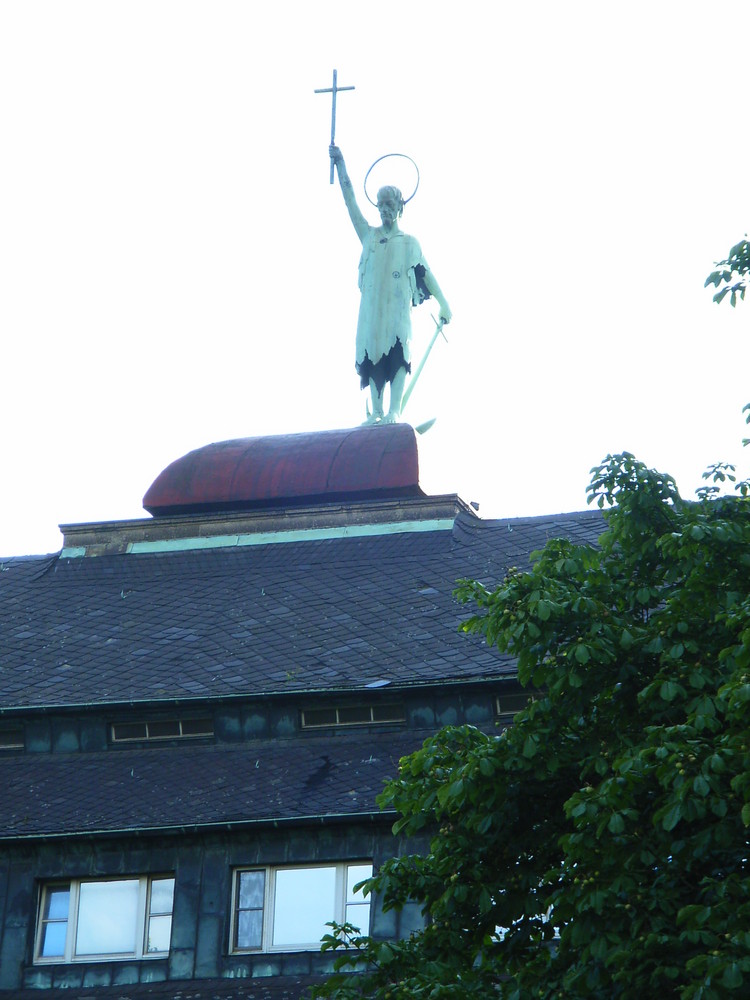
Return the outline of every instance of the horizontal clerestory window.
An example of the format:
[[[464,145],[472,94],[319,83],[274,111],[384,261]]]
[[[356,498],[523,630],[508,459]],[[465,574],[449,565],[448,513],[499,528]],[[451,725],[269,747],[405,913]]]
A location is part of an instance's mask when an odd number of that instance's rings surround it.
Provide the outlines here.
[[[0,750],[7,749],[23,749],[25,745],[24,733],[23,728],[16,726],[9,727],[3,725],[0,729]]]
[[[405,712],[403,704],[397,703],[372,704],[309,708],[301,710],[301,720],[302,728],[314,728],[330,726],[352,726],[405,721]]]
[[[241,869],[235,872],[233,890],[232,923],[232,952],[318,950],[322,936],[329,932],[328,921],[349,922],[368,935],[370,924],[370,901],[356,886],[372,875],[372,862],[356,862],[304,867],[268,867]]]
[[[527,706],[532,697],[528,691],[521,690],[506,693],[502,693],[496,697],[496,701],[495,708],[497,719],[500,723],[510,724],[516,714]]]
[[[175,879],[171,876],[141,876],[107,880],[72,880],[42,885],[35,948],[35,961],[42,963],[111,960],[164,957],[169,952]]]
[[[212,718],[179,718],[166,720],[148,720],[129,722],[111,723],[112,742],[118,742],[205,737],[214,735],[214,727]]]

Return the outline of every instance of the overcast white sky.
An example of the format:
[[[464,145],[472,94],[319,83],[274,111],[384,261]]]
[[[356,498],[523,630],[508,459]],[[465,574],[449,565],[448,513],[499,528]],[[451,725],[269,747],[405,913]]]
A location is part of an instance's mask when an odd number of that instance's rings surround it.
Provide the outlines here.
[[[677,0],[494,2],[241,2],[229,0],[0,0],[0,555],[55,551],[62,544],[57,524],[145,516],[140,499],[162,468],[194,447],[230,438],[357,425],[366,413],[353,365],[359,245],[337,187],[328,186],[329,97],[314,94],[338,68],[339,83],[357,88],[339,96],[337,137],[358,192],[369,164],[386,152],[406,152],[420,164],[421,184],[401,227],[417,236],[454,312],[447,343],[439,342],[405,413],[412,423],[439,418],[421,441],[421,484],[430,492],[458,492],[491,516],[514,516],[584,508],[589,469],[608,453],[625,449],[676,477],[684,495],[691,495],[707,462],[734,459],[747,474],[742,407],[749,400],[750,304],[715,306],[702,284],[709,269],[748,229],[750,198],[746,106],[750,4]],[[419,357],[432,328],[429,302],[415,313],[415,355]]]

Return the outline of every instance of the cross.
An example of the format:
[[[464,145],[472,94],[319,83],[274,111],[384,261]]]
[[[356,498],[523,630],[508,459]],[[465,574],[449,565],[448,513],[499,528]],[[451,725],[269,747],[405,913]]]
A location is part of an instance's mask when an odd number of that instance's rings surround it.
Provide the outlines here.
[[[315,89],[314,93],[332,93],[331,137],[331,145],[333,145],[335,140],[336,110],[337,94],[340,91],[354,90],[355,86],[337,87],[337,70],[334,68],[333,73],[332,87],[328,88]],[[332,159],[330,165],[330,183],[334,184],[334,164]]]

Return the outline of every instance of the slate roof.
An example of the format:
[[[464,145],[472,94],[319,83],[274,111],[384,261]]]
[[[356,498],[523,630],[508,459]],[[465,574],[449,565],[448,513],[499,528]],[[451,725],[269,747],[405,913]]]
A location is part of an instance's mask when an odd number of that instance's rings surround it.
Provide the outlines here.
[[[456,604],[452,591],[462,576],[497,584],[510,566],[527,566],[530,554],[554,536],[594,545],[605,525],[598,511],[488,522],[461,512],[450,530],[389,533],[183,552],[0,560],[0,721],[48,708],[103,715],[101,707],[183,702],[207,706],[212,699],[248,699],[363,690],[387,681],[392,689],[490,681],[515,675],[514,661],[456,629],[470,611]],[[381,815],[375,800],[386,779],[396,774],[399,757],[417,748],[431,732],[389,726],[376,732],[364,729],[235,743],[123,744],[101,751],[0,754],[0,841],[135,833],[225,829],[288,822],[298,825]],[[222,979],[3,991],[12,1000],[82,1000],[94,995],[103,1000],[299,1000],[320,977],[281,976],[262,979]]]
[[[452,596],[457,579],[470,576],[490,584],[500,581],[510,565],[528,566],[529,555],[553,536],[594,544],[604,526],[598,511],[488,522],[460,513],[452,531],[431,531],[273,544],[193,552],[70,558],[51,556],[0,561],[0,710],[202,699],[361,689],[380,681],[409,686],[501,677],[513,673],[513,662],[476,638],[457,633],[457,625],[469,613]]]
[[[418,748],[430,732],[413,731],[369,734],[361,732],[300,740],[268,740],[230,745],[128,748],[86,753],[23,754],[0,757],[0,841],[43,836],[64,836],[233,826],[282,820],[293,821],[380,813],[375,801],[385,779],[396,775],[399,757]]]
[[[93,995],[99,1000],[297,1000],[308,995],[308,988],[326,978],[321,976],[282,976],[259,979],[221,979],[159,982],[105,987],[99,986],[82,988],[70,987],[47,989],[0,990],[0,996],[15,1000],[91,1000]]]

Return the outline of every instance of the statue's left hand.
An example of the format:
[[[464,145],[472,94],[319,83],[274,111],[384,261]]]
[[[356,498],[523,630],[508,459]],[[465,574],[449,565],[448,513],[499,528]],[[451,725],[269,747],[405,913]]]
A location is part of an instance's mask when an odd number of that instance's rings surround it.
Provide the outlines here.
[[[439,319],[446,325],[450,323],[452,318],[452,313],[449,307],[447,305],[440,309]]]

